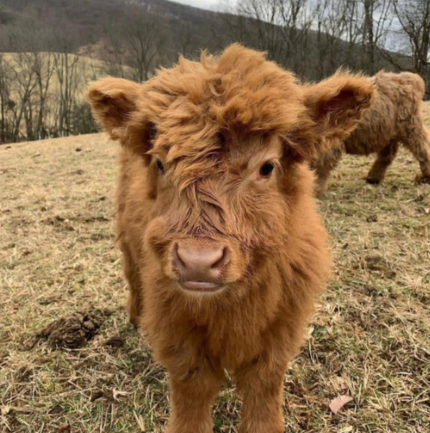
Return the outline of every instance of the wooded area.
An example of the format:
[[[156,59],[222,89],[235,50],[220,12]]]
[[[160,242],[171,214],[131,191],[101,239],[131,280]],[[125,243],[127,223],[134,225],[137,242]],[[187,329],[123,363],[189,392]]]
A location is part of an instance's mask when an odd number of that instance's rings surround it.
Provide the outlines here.
[[[341,66],[372,75],[382,68],[389,70],[408,70],[419,73],[429,82],[430,0],[241,0],[220,5],[221,12],[210,12],[160,0],[0,0],[0,143],[86,133],[96,131],[89,109],[83,97],[86,82],[104,75],[114,75],[140,82],[147,80],[160,65],[169,66],[176,61],[178,55],[197,57],[203,47],[214,53],[234,41],[239,41],[250,47],[268,51],[268,57],[294,72],[303,80],[319,80],[331,74]]]

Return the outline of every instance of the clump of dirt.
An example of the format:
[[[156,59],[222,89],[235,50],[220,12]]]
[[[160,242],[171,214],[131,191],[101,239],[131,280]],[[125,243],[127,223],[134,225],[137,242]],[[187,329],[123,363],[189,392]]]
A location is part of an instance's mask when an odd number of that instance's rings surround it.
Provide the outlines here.
[[[371,222],[378,222],[378,215],[374,214],[370,215],[366,218],[366,221],[370,223]]]
[[[371,272],[375,272],[383,275],[388,278],[393,278],[396,276],[396,272],[392,269],[390,265],[383,257],[376,255],[371,255],[364,257],[365,268]]]
[[[45,223],[54,227],[55,229],[67,231],[73,231],[76,229],[70,224],[70,219],[66,219],[58,215],[56,215],[56,216],[52,218],[48,218],[42,221]]]
[[[106,312],[94,311],[89,312],[79,312],[75,313],[69,317],[56,320],[50,324],[40,332],[37,335],[38,338],[47,340],[49,346],[53,349],[65,348],[70,349],[76,349],[81,347],[95,336],[99,330],[106,317]]]
[[[115,336],[113,336],[106,341],[105,344],[106,346],[111,347],[116,349],[120,348],[124,346],[124,340],[121,336],[117,335]]]

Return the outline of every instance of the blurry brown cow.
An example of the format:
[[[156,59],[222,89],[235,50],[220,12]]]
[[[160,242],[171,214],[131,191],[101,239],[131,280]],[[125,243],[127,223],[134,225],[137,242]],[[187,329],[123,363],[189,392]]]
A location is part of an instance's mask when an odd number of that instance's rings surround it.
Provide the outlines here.
[[[412,153],[419,163],[422,174],[421,181],[430,183],[430,135],[424,124],[422,113],[422,100],[425,93],[424,81],[419,75],[407,72],[399,74],[380,72],[373,77],[368,77],[369,81],[375,84],[375,93],[372,106],[367,112],[357,129],[342,143],[333,146],[329,151],[320,153],[318,158],[311,164],[317,173],[319,193],[324,193],[331,172],[338,164],[344,153],[355,155],[369,155],[376,152],[377,157],[366,178],[367,182],[373,184],[379,184],[383,179],[387,169],[394,159],[401,143]]]
[[[131,322],[145,329],[157,359],[168,368],[171,393],[171,414],[168,433],[212,433],[211,405],[227,370],[231,372],[243,397],[242,433],[282,433],[284,429],[281,407],[283,378],[288,364],[304,340],[306,323],[314,309],[314,300],[324,288],[329,274],[329,255],[326,242],[326,232],[315,209],[313,195],[313,177],[306,163],[329,140],[343,140],[355,126],[370,103],[374,87],[361,77],[343,73],[310,87],[302,87],[291,73],[266,60],[263,54],[233,44],[219,58],[203,54],[199,63],[182,59],[174,68],[160,70],[156,76],[142,85],[119,79],[108,78],[90,85],[88,97],[96,117],[107,132],[122,143],[122,168],[118,192],[118,236],[130,290],[128,309]]]

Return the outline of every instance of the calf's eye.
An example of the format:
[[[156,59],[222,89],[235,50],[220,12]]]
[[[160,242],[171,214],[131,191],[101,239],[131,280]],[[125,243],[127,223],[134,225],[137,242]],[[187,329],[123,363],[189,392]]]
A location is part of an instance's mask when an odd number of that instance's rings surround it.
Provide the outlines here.
[[[265,163],[260,167],[260,173],[259,173],[262,178],[269,178],[271,175],[275,167],[274,163],[270,161],[269,161]]]
[[[157,159],[156,161],[156,165],[159,170],[161,173],[162,174],[166,173],[165,172],[165,170],[164,166],[161,161]]]
[[[150,122],[148,126],[149,140],[154,140],[157,133],[157,129],[155,124],[151,122]]]

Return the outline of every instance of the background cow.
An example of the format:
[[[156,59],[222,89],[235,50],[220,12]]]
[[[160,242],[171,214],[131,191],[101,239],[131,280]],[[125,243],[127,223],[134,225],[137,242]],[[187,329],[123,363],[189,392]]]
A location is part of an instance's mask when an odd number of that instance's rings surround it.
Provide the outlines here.
[[[430,135],[423,122],[422,109],[422,99],[425,93],[425,85],[423,80],[419,75],[407,72],[399,74],[380,72],[375,76],[368,79],[375,84],[375,95],[373,105],[367,112],[357,129],[341,144],[334,146],[327,152],[322,152],[312,164],[316,171],[318,178],[318,188],[320,193],[324,193],[331,171],[338,165],[343,153],[355,155],[368,155],[376,152],[377,157],[366,178],[367,182],[373,184],[379,184],[383,179],[387,169],[394,159],[401,143],[412,153],[419,163],[423,182],[430,182]]]

